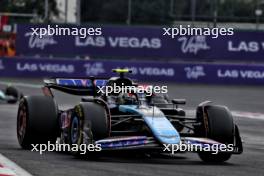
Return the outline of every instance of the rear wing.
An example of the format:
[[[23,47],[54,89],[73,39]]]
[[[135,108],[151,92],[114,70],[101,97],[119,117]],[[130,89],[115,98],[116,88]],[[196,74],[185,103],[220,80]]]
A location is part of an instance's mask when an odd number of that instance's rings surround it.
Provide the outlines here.
[[[108,79],[106,78],[101,78],[90,77],[86,78],[58,78],[44,79],[44,84],[45,84],[44,88],[53,89],[61,91],[69,94],[76,95],[94,96],[99,95],[98,92],[99,88],[106,86]]]

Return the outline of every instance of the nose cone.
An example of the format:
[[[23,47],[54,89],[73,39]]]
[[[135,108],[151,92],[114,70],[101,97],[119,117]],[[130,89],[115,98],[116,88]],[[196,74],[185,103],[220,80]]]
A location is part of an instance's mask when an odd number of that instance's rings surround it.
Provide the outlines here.
[[[137,106],[125,105],[121,105],[120,107],[119,105],[119,110],[123,112],[128,112],[142,116],[143,119],[146,124],[152,132],[154,137],[161,143],[164,144],[179,144],[181,140],[180,141],[180,136],[178,132],[170,122],[159,108],[155,107],[151,107],[137,108]]]
[[[145,121],[152,131],[155,137],[160,143],[165,144],[179,144],[181,140],[180,141],[180,136],[178,132],[166,117],[165,116],[163,117],[154,117],[156,118],[148,117],[144,117]]]

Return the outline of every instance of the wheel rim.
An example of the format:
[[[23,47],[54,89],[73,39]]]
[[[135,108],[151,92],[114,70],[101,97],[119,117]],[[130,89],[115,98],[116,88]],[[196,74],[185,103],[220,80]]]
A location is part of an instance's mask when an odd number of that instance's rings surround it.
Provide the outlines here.
[[[71,128],[71,139],[72,143],[77,143],[79,136],[79,122],[77,117],[75,116],[72,121]]]
[[[17,129],[19,130],[17,131],[19,142],[21,143],[23,140],[25,136],[26,130],[27,115],[26,108],[25,106],[22,106],[19,111]]]

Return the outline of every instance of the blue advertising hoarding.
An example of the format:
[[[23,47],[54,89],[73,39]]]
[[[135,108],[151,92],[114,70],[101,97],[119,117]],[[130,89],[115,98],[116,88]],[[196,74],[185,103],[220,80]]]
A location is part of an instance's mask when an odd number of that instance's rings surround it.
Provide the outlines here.
[[[175,82],[176,83],[194,83],[217,84],[233,84],[256,85],[264,85],[264,65],[259,64],[257,65],[251,64],[247,65],[231,64],[211,64],[213,63],[194,64],[166,62],[146,62],[124,61],[103,61],[99,60],[91,61],[52,59],[36,59],[0,58],[0,77],[34,77],[38,78],[45,77],[84,77],[88,76],[109,77],[115,75],[111,70],[115,68],[130,68],[133,72],[131,75],[132,78],[143,81]]]
[[[47,36],[41,39],[37,36],[32,35],[31,27],[44,27],[46,26],[30,25],[26,25],[18,25],[16,46],[18,55],[41,55],[45,56],[50,55],[76,56],[109,57],[150,58],[148,59],[159,58],[173,58],[203,60],[236,60],[249,62],[252,61],[263,61],[264,51],[264,32],[242,31],[235,31],[233,36],[220,36],[215,39],[210,36],[179,36],[173,39],[168,36],[163,35],[164,31],[162,27],[131,27],[109,26],[102,26],[102,35],[98,36],[89,36],[85,38],[81,38],[80,36]]]

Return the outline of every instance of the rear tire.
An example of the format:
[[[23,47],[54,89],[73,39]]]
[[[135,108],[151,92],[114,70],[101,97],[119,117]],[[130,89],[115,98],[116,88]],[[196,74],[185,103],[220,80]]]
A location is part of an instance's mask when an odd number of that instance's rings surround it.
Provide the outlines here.
[[[17,137],[20,144],[22,148],[27,149],[31,149],[33,144],[47,144],[48,141],[55,143],[57,136],[58,130],[57,111],[57,107],[52,97],[40,96],[31,96],[22,98],[19,104],[17,119]]]
[[[234,142],[234,125],[233,118],[230,112],[226,107],[222,106],[205,106],[205,114],[204,116],[202,112],[197,112],[197,116],[198,120],[202,124],[200,127],[196,127],[195,129],[195,133],[202,137],[207,134],[207,136],[206,137],[227,145],[229,144],[233,144]],[[213,154],[210,152],[199,152],[198,154],[201,159],[205,162],[215,162],[219,163],[227,161],[231,157],[231,153],[224,152],[220,152],[217,154]],[[207,128],[206,126],[208,126],[208,130]]]

